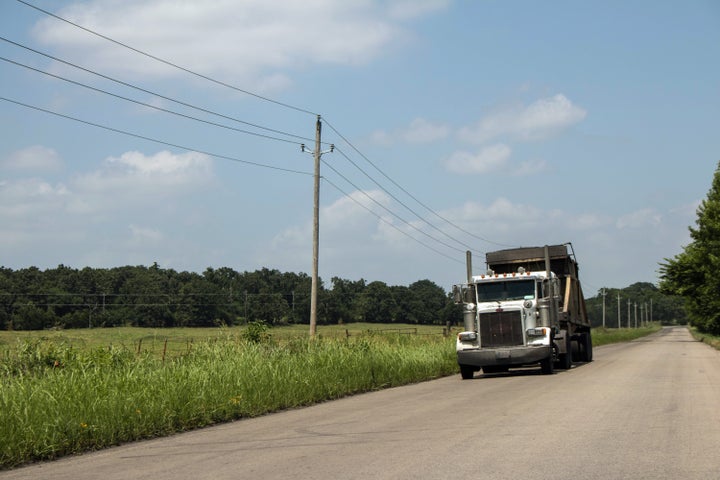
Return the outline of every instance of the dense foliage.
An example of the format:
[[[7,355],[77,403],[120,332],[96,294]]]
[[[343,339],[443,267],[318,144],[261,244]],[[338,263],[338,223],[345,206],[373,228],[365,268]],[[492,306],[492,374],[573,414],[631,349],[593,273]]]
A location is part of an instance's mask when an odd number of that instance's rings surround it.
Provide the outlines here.
[[[720,334],[720,277],[717,273],[720,269],[720,162],[714,175],[710,191],[697,210],[696,228],[689,228],[692,241],[683,251],[661,265],[661,290],[666,293],[680,296],[684,298],[691,324],[705,333]]]
[[[229,268],[207,269],[202,274],[164,269],[155,264],[151,266],[129,266],[107,269],[84,268],[80,270],[62,266],[42,271],[34,267],[17,270],[0,267],[0,329],[29,330],[53,328],[74,328],[121,325],[153,327],[234,325],[261,321],[271,325],[309,323],[311,279],[307,274],[284,273],[267,269],[241,273]],[[382,282],[353,281],[332,277],[332,289],[319,288],[318,324],[331,324],[357,322],[429,324],[461,323],[460,312],[443,289],[429,280],[420,280],[408,286],[389,286]]]

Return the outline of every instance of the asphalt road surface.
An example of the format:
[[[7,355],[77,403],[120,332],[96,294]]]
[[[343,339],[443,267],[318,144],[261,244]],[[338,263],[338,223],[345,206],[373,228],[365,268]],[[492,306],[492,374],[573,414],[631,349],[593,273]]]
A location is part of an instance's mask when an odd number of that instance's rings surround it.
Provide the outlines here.
[[[135,443],[93,453],[1,472],[0,479],[106,480],[123,479],[173,480],[224,479],[531,479],[720,479],[720,352],[693,340],[685,328],[665,328],[659,333],[634,342],[595,348],[595,361],[547,377],[532,370],[461,380],[459,375],[415,385],[360,395],[318,405],[213,427],[165,438]]]

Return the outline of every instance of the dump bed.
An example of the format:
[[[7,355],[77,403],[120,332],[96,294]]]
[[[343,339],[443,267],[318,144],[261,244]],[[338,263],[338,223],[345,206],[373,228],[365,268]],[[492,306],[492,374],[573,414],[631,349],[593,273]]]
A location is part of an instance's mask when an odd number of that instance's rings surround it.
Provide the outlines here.
[[[488,268],[493,270],[496,273],[511,273],[516,272],[519,267],[523,267],[527,271],[545,271],[545,247],[524,247],[490,252],[486,253],[486,261]],[[553,245],[548,247],[550,260],[550,270],[560,277],[567,276],[572,276],[577,278],[577,264],[572,256],[568,253],[566,245]]]

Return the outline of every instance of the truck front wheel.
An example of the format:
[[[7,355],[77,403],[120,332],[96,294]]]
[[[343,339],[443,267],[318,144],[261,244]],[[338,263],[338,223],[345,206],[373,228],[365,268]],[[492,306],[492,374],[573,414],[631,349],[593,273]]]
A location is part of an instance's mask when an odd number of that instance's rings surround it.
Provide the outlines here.
[[[475,371],[473,367],[468,365],[460,365],[460,371],[462,379],[466,380],[468,379],[472,379],[474,376],[474,371]]]
[[[558,356],[558,367],[562,369],[569,370],[572,366],[572,343],[571,338],[568,331],[565,335],[565,339],[566,353],[560,353]]]
[[[542,373],[546,375],[550,375],[554,373],[554,360],[552,355],[550,355],[550,356],[542,360],[540,363]]]

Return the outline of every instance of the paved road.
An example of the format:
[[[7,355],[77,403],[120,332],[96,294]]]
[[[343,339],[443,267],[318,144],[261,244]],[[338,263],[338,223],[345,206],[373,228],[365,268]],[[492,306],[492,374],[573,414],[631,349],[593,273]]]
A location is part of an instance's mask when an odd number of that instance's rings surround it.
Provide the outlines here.
[[[173,480],[224,479],[558,479],[720,479],[720,352],[693,340],[684,328],[666,328],[657,334],[635,342],[596,348],[594,362],[546,377],[533,371],[460,380],[460,375],[416,385],[370,393],[300,409],[190,432],[169,438],[135,443],[98,452],[0,473],[0,479],[108,480],[121,479]]]

